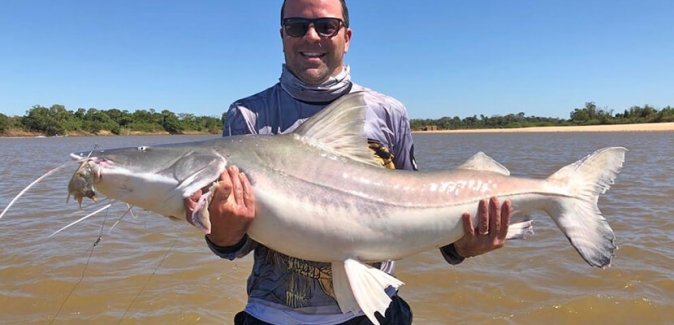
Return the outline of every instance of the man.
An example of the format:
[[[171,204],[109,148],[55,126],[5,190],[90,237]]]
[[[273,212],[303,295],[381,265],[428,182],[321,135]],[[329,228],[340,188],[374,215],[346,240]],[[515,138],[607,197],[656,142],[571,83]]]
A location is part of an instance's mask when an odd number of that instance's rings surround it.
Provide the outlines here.
[[[349,27],[348,9],[344,0],[285,0],[281,9],[281,35],[285,57],[285,63],[279,83],[259,93],[232,103],[227,115],[224,136],[247,134],[275,134],[291,132],[300,124],[340,96],[355,91],[363,91],[368,108],[366,119],[366,131],[373,156],[387,168],[416,170],[413,154],[413,146],[406,109],[401,103],[394,99],[351,82],[349,68],[343,61],[344,54],[348,52],[352,31]],[[363,314],[342,313],[337,305],[332,287],[330,264],[300,260],[274,251],[248,238],[246,232],[255,215],[255,200],[249,180],[232,165],[222,176],[209,208],[212,231],[205,239],[214,253],[224,258],[232,260],[254,251],[254,266],[248,281],[248,305],[235,318],[235,324],[372,324]],[[480,203],[477,230],[467,213],[463,216],[466,235],[456,243],[440,248],[441,253],[450,264],[458,264],[466,257],[478,255],[504,246],[511,208],[508,200],[501,206],[496,198],[492,198],[488,205],[486,199]],[[412,314],[408,305],[392,290],[388,290],[393,301],[384,315],[378,315],[381,324],[412,324]],[[386,272],[393,273],[395,265],[391,260],[374,265]],[[196,193],[185,203],[190,214],[201,193]]]

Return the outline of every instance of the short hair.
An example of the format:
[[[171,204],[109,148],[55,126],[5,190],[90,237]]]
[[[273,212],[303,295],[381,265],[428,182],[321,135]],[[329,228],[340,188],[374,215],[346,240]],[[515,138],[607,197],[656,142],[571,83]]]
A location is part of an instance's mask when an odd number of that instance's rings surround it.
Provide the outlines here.
[[[347,29],[349,26],[349,14],[348,9],[346,4],[346,0],[340,0],[340,1],[342,8],[342,13],[344,24],[344,25]],[[284,14],[285,5],[287,0],[284,0],[281,9],[281,14],[280,19],[281,17],[281,24],[283,24]]]

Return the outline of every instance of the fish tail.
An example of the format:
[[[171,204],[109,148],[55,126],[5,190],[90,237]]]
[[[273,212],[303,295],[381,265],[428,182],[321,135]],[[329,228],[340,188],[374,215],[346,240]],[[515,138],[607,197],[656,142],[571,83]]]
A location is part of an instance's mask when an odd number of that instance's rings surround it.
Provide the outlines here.
[[[547,179],[548,184],[557,187],[561,187],[564,194],[550,207],[546,210],[584,260],[590,265],[603,268],[609,265],[614,251],[617,247],[614,242],[615,237],[613,231],[599,209],[597,204],[599,195],[605,193],[613,183],[620,170],[624,161],[626,149],[621,147],[610,147],[601,149],[586,157],[557,171]]]

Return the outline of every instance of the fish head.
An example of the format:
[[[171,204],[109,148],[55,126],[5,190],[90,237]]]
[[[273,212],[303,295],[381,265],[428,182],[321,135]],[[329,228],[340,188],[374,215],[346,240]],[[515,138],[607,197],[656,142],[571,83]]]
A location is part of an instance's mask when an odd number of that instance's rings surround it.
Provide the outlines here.
[[[228,161],[224,156],[213,150],[213,145],[209,142],[200,143],[193,142],[189,143],[94,150],[71,153],[70,157],[83,163],[70,180],[69,191],[76,199],[95,196],[101,194],[107,197],[166,216],[185,219],[184,200],[194,193],[217,180],[226,167]]]
[[[140,146],[136,147],[132,147],[75,152],[70,154],[71,158],[78,161],[88,161],[93,168],[99,169],[99,171],[106,170],[113,168],[122,168],[131,172],[161,172],[185,155],[189,155],[189,151],[170,150],[167,146]]]
[[[73,174],[68,184],[68,200],[71,194],[81,206],[84,197],[94,200],[92,201],[97,201],[95,185],[97,175],[96,170],[97,165],[90,160],[84,160]]]

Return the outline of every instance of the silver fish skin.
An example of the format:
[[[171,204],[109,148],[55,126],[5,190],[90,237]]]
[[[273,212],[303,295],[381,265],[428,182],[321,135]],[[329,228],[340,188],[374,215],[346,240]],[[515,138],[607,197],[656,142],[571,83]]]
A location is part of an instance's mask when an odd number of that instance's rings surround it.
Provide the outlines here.
[[[307,260],[332,263],[333,283],[338,303],[343,312],[362,312],[376,324],[375,312],[384,313],[390,302],[384,289],[402,285],[401,281],[364,263],[401,258],[453,243],[464,235],[461,214],[470,212],[476,224],[478,201],[493,196],[512,201],[513,215],[523,215],[539,210],[549,215],[588,265],[604,268],[610,264],[615,248],[613,231],[597,206],[597,200],[613,183],[623,164],[626,149],[621,147],[604,148],[559,170],[546,179],[511,178],[507,169],[481,152],[454,170],[419,172],[385,169],[374,162],[363,133],[366,108],[360,93],[341,97],[289,134],[271,136],[253,135],[228,137],[196,142],[72,153],[73,158],[88,163],[94,170],[96,189],[101,194],[162,215],[184,218],[183,200],[198,189],[211,185],[229,164],[238,166],[251,180],[256,198],[256,216],[247,233],[251,238],[281,253]],[[197,211],[194,217],[205,233],[210,231],[206,214]],[[529,228],[513,224],[507,236],[516,238]]]

